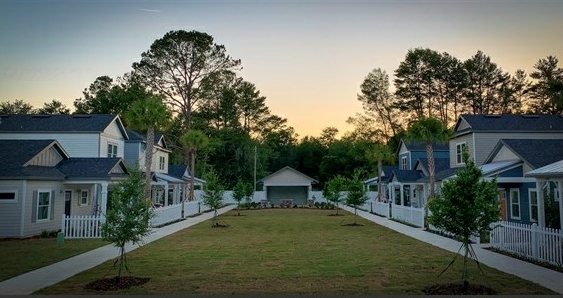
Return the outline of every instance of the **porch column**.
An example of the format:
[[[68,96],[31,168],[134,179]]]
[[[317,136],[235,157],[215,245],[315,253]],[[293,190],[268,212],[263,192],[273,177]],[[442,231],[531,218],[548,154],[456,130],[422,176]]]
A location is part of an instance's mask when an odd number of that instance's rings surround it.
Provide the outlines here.
[[[108,183],[106,182],[102,182],[101,185],[101,212],[104,216],[106,213],[107,209],[107,205],[108,195],[107,197],[108,189]]]
[[[177,204],[179,203],[180,193],[180,186],[179,184],[175,184],[174,189],[174,193],[173,204]]]
[[[560,230],[563,230],[563,180],[556,182],[557,187],[557,191],[559,195],[559,207],[560,215],[559,213],[560,219]]]
[[[403,184],[401,183],[399,184],[400,192],[400,206],[403,206],[404,202],[404,193]]]
[[[169,187],[168,182],[165,182],[164,187],[165,191],[164,192],[164,206],[167,206],[168,198]]]
[[[538,225],[541,227],[545,227],[545,210],[544,206],[545,206],[544,200],[543,187],[543,180],[536,178],[536,187],[538,199]],[[507,209],[509,206],[507,201],[507,203]]]

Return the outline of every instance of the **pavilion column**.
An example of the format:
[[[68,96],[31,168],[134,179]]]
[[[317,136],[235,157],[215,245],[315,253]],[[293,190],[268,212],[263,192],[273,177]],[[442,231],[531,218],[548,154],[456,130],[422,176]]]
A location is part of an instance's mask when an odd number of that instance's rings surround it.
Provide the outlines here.
[[[108,191],[108,183],[106,182],[102,182],[101,185],[101,214],[105,215],[107,210],[107,205],[108,195],[107,197]]]

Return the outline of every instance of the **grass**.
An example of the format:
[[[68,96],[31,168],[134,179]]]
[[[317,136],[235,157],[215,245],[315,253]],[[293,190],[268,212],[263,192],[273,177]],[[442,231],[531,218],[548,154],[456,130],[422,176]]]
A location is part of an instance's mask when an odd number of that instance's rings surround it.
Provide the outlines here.
[[[462,259],[458,257],[454,265],[439,278],[438,274],[450,263],[454,254],[383,227],[359,217],[357,222],[364,226],[343,226],[354,221],[353,215],[345,211],[342,217],[327,216],[334,210],[280,209],[241,211],[244,216],[236,216],[236,210],[220,216],[220,223],[229,224],[228,228],[211,228],[211,222],[207,221],[148,244],[128,254],[129,266],[133,276],[150,277],[150,281],[144,285],[114,292],[101,292],[107,294],[216,294],[221,295],[242,294],[423,294],[422,289],[436,283],[458,282],[461,277]],[[472,261],[470,274],[471,282],[490,286],[501,294],[556,294],[551,291],[533,283],[482,265],[485,275],[481,275],[476,265]],[[110,277],[116,274],[112,269],[112,260],[40,291],[36,294],[96,294],[97,292],[84,289],[84,285],[102,277]]]
[[[58,244],[55,238],[31,238],[29,239],[18,239],[4,240],[0,241],[0,262],[2,270],[0,270],[0,281],[5,280],[62,260],[75,256],[82,253],[109,244],[99,239],[79,239],[65,240],[64,243]]]

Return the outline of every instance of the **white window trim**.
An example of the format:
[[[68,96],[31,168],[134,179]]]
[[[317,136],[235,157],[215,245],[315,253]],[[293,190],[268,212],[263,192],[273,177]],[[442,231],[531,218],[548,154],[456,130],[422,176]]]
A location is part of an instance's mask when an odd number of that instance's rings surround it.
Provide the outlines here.
[[[458,161],[458,148],[461,147],[467,147],[466,142],[455,143],[456,148],[455,149],[455,159],[456,165],[461,165],[465,164],[463,161],[463,148],[460,148],[461,150],[459,154],[460,161]]]
[[[48,189],[38,189],[37,192],[37,197],[36,216],[36,222],[40,222],[49,221],[50,219],[51,210],[52,206],[52,198],[51,196],[52,190]],[[40,203],[40,194],[42,193],[48,193],[49,197],[49,202],[47,210],[47,218],[43,219],[39,219],[40,211],[39,213]]]
[[[405,170],[409,169],[407,167],[407,158],[406,156],[402,156],[401,159],[401,170]]]
[[[517,188],[511,188],[510,190],[509,188],[510,210],[510,217],[513,219],[521,220],[521,211],[520,204],[521,206],[520,190]],[[516,191],[518,194],[518,206],[519,214],[518,216],[514,216],[513,213],[513,196],[512,198],[513,191]]]
[[[107,145],[107,157],[109,158],[113,158],[118,157],[118,146],[117,144],[112,142],[108,142]],[[115,148],[115,156],[113,156],[113,149],[111,152],[111,157],[110,154],[110,146],[112,146],[112,149]]]
[[[165,170],[165,168],[166,158],[163,156],[159,156],[159,170]]]
[[[10,204],[17,203],[18,201],[18,190],[16,189],[6,189],[4,190],[0,190],[0,193],[14,193],[14,199],[8,200],[0,200],[0,203],[5,204]]]
[[[532,193],[536,192],[536,202],[535,207],[538,211],[538,216],[539,218],[538,200],[538,193],[536,188],[531,188],[529,189],[528,190],[529,209],[529,214],[530,222],[536,222],[540,219],[533,219],[532,216],[532,209],[533,207],[531,197],[532,199]]]
[[[79,205],[82,206],[86,206],[88,205],[89,197],[89,191],[87,190],[81,190],[80,192],[79,201]],[[86,193],[86,204],[85,202],[84,204],[82,199],[84,198],[83,193]]]

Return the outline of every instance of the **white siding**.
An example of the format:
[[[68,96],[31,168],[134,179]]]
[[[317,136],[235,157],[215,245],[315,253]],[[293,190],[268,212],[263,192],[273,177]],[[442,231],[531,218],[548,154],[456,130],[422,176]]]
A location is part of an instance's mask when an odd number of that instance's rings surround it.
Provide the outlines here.
[[[100,157],[99,152],[99,135],[95,133],[21,133],[0,133],[0,139],[18,139],[22,140],[53,139],[58,141],[70,157]]]
[[[494,157],[492,161],[494,162],[512,160],[521,159],[509,149],[505,146],[502,146],[502,147],[499,151]]]
[[[270,177],[263,181],[265,186],[273,186],[277,185],[290,186],[294,186],[311,185],[311,181],[306,177],[289,169],[280,172],[275,175]]]
[[[114,121],[109,125],[107,126],[105,130],[101,133],[101,135],[108,138],[109,139],[113,139],[117,141],[125,141],[124,136],[119,128],[119,126],[116,121]]]
[[[473,144],[472,134],[467,134],[450,140],[449,143],[450,165],[451,168],[463,167],[464,165],[463,164],[459,165],[457,164],[456,153],[457,152],[456,148],[456,144],[463,143],[464,141],[466,145],[471,158],[475,158],[472,155],[474,145]]]
[[[17,200],[14,202],[0,202],[0,238],[19,237],[21,232],[21,212],[24,190],[24,182],[21,180],[9,180],[5,181],[0,181],[0,190],[5,191],[17,191]]]
[[[408,149],[403,141],[402,143],[401,141],[401,146],[399,151],[399,155],[409,153]]]
[[[151,165],[152,171],[164,173],[168,173],[168,171],[169,153],[164,151],[160,150],[157,149],[155,154],[153,156],[153,164]],[[160,157],[164,157],[165,159],[164,165],[164,169],[161,170],[159,167],[160,161]]]
[[[64,213],[64,191],[61,195],[60,190],[65,190],[61,182],[55,181],[51,182],[37,181],[27,181],[26,193],[25,194],[25,208],[24,231],[23,237],[38,235],[43,231],[51,231],[60,229],[61,225],[62,214]],[[33,193],[39,189],[53,190],[55,194],[55,198],[52,207],[54,210],[54,216],[52,220],[36,222],[32,222],[33,207]]]
[[[124,150],[125,144],[126,143],[122,140],[106,136],[100,136],[101,142],[100,153],[101,151],[100,157],[108,157],[108,144],[112,144],[117,146],[117,157],[119,157],[123,158],[125,149]]]
[[[94,193],[94,187],[91,185],[87,185],[77,186],[73,185],[72,188],[66,188],[65,190],[72,190],[71,209],[71,216],[78,216],[93,215],[94,211],[93,209]],[[77,190],[88,190],[88,205],[81,205],[81,193]],[[63,213],[64,211],[64,204],[63,206]],[[63,199],[64,201],[64,196]]]

